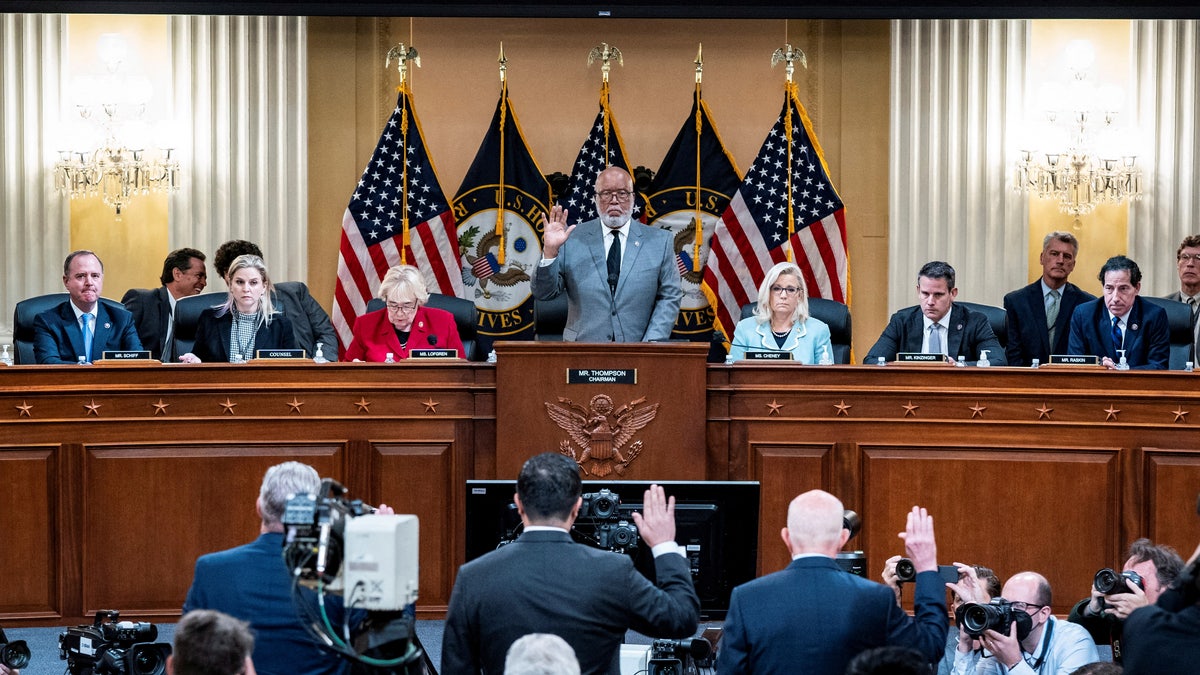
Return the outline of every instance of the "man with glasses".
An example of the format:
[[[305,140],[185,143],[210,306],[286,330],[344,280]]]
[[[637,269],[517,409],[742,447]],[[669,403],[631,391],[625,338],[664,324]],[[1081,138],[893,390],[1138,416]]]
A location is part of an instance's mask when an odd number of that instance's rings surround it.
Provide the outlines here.
[[[919,305],[903,309],[892,315],[888,325],[866,357],[865,363],[875,364],[880,357],[890,361],[896,360],[898,353],[940,354],[954,362],[961,356],[965,361],[976,362],[983,350],[987,350],[990,364],[1001,366],[1006,365],[1005,355],[986,317],[953,302],[957,294],[955,269],[946,262],[932,261],[924,265],[919,272],[917,282]]]
[[[182,297],[200,294],[207,285],[206,258],[204,253],[194,248],[181,248],[169,253],[164,262],[160,281],[162,285],[156,289],[129,289],[122,299],[122,303],[133,315],[137,332],[143,347],[151,352],[153,358],[166,362],[174,361],[173,344],[174,312],[177,300]]]
[[[1068,353],[1075,355],[1094,355],[1100,358],[1101,364],[1110,369],[1118,368],[1122,351],[1129,368],[1151,370],[1156,369],[1165,370],[1169,367],[1170,345],[1168,319],[1164,310],[1139,298],[1141,273],[1137,263],[1123,255],[1109,258],[1100,270],[1099,278],[1103,285],[1103,298],[1085,303],[1076,308],[1071,319]]]
[[[1197,348],[1200,344],[1200,325],[1197,321],[1197,317],[1200,313],[1200,235],[1189,235],[1180,244],[1177,251],[1177,269],[1180,285],[1180,290],[1164,297],[1188,304],[1192,312],[1193,340],[1189,360],[1196,362]]]
[[[983,651],[955,651],[952,673],[967,675],[1069,675],[1079,667],[1100,660],[1095,644],[1086,630],[1079,625],[1057,619],[1053,616],[1051,587],[1046,579],[1038,573],[1026,571],[1017,574],[1010,578],[1002,589],[1001,596],[1012,603],[1012,610],[1026,613],[1030,618],[1030,631],[1022,638],[1018,637],[1019,621],[1012,621],[1008,635],[992,630],[985,630],[981,638]]]
[[[595,204],[600,215],[596,219],[568,226],[569,213],[557,204],[543,218],[543,257],[532,276],[532,293],[538,300],[550,300],[565,292],[569,308],[562,339],[583,342],[637,342],[669,339],[679,311],[682,294],[670,232],[646,226],[632,219],[634,197],[632,177],[620,167],[610,167],[598,174],[595,185]]]
[[[1054,231],[1045,236],[1039,260],[1043,273],[1039,280],[1005,295],[1003,302],[1007,315],[1007,330],[1006,355],[1009,366],[1030,366],[1034,358],[1042,364],[1048,363],[1050,354],[1066,354],[1069,346],[1069,323],[1074,307],[1096,298],[1067,280],[1075,266],[1078,250],[1078,239],[1068,232]]]

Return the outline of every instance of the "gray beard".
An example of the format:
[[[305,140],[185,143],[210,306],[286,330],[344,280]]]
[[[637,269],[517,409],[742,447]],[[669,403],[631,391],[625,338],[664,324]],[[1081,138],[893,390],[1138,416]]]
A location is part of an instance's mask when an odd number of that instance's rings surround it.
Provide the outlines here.
[[[618,216],[610,216],[602,212],[599,216],[601,223],[607,227],[615,229],[624,226],[626,222],[628,222],[631,217],[631,213]]]

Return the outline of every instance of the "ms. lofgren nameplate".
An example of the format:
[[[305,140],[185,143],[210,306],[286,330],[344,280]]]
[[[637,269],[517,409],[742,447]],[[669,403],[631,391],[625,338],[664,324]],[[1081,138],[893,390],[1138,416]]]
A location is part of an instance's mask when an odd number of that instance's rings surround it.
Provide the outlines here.
[[[573,368],[567,370],[567,384],[637,384],[637,369],[577,369]]]

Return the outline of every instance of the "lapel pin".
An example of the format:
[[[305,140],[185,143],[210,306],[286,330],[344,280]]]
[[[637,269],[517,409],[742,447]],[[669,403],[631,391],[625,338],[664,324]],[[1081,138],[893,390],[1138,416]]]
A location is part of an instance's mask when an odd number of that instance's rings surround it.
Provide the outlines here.
[[[963,323],[962,325],[961,323],[956,326],[956,330],[962,330],[963,328]]]
[[[1138,329],[1138,325],[1137,324],[1133,324],[1130,326],[1131,330],[1136,330]]]
[[[105,330],[106,329],[110,329],[111,328],[111,324],[106,322],[104,325]]]

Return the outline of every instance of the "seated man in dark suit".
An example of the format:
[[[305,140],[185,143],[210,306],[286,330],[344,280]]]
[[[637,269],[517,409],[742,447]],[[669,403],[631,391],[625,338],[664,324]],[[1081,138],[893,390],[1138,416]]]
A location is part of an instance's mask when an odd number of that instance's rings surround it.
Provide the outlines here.
[[[58,306],[39,314],[34,321],[34,353],[38,364],[74,364],[99,359],[104,351],[142,350],[130,313],[124,309],[109,307],[100,302],[103,283],[103,264],[93,251],[82,250],[71,253],[65,260],[63,281],[70,298]]]
[[[1145,302],[1139,297],[1141,273],[1137,264],[1129,258],[1119,255],[1111,258],[1102,266],[1099,277],[1103,285],[1103,298],[1079,305],[1072,314],[1068,353],[1076,355],[1094,355],[1100,358],[1103,365],[1110,369],[1117,368],[1119,360],[1118,350],[1124,350],[1128,366],[1133,369],[1167,369],[1169,365],[1170,339],[1168,321],[1165,311],[1155,305]]]
[[[954,361],[961,355],[966,361],[975,362],[984,350],[988,350],[988,359],[993,365],[1006,366],[1004,353],[986,317],[954,303],[957,294],[955,270],[946,262],[934,261],[925,264],[918,273],[917,287],[920,304],[894,313],[883,333],[869,352],[864,363],[874,364],[881,357],[889,361],[895,360],[898,353],[940,353]]]
[[[1096,298],[1068,281],[1069,276],[1075,267],[1078,250],[1078,239],[1068,232],[1054,231],[1045,236],[1039,259],[1043,272],[1039,280],[1005,295],[1003,302],[1007,315],[1006,359],[1009,366],[1030,366],[1034,358],[1043,364],[1049,363],[1049,354],[1068,354],[1070,318],[1076,306]]]
[[[167,657],[166,670],[167,675],[255,675],[256,671],[251,658],[254,646],[254,638],[247,623],[216,610],[195,610],[183,616],[174,631],[172,653]]]
[[[151,351],[153,358],[168,362],[174,360],[172,340],[174,310],[176,301],[182,297],[201,293],[207,284],[207,276],[204,253],[194,248],[181,248],[170,253],[165,260],[160,280],[163,285],[156,289],[130,289],[122,299],[122,303],[133,315],[136,328],[143,347]]]
[[[680,638],[692,635],[698,626],[699,606],[687,560],[675,542],[674,497],[668,501],[661,487],[655,485],[645,492],[644,513],[633,514],[639,533],[655,555],[657,586],[639,573],[627,555],[596,549],[573,541],[569,532],[582,504],[579,468],[575,461],[558,453],[543,453],[528,460],[521,469],[514,501],[525,528],[518,540],[461,566],[449,603],[443,636],[441,675],[504,673],[506,653],[514,642],[528,633],[552,633],[565,639],[575,651],[584,675],[619,675],[619,648],[629,628],[656,638]]]
[[[269,468],[265,475],[255,507],[261,519],[260,534],[255,541],[239,547],[202,556],[196,561],[193,581],[183,607],[184,614],[197,609],[214,609],[248,622],[256,633],[253,660],[259,675],[344,675],[350,672],[349,662],[327,651],[307,632],[292,598],[292,579],[282,557],[284,527],[281,520],[290,494],[316,493],[322,481],[314,468],[298,462],[286,462]],[[342,622],[341,602],[332,604],[331,623],[340,626]]]
[[[301,281],[273,282],[272,304],[287,317],[292,326],[297,347],[304,349],[310,358],[315,355],[317,342],[322,344],[322,353],[327,360],[336,362],[338,353],[336,334],[328,315],[318,302],[312,297],[306,284]],[[232,262],[241,255],[253,255],[263,258],[262,250],[254,243],[243,240],[231,240],[221,245],[214,254],[214,269],[223,280]]]
[[[909,646],[919,651],[929,664],[937,661],[943,653],[947,631],[946,586],[938,576],[933,521],[923,508],[916,507],[908,514],[906,530],[900,535],[916,571],[914,604],[916,617],[910,617],[899,605],[889,587],[843,571],[834,559],[851,534],[843,526],[843,505],[834,495],[816,489],[796,496],[788,508],[787,525],[780,533],[794,561],[785,569],[734,588],[717,653],[717,671],[723,675],[753,674],[758,675],[841,675],[855,656],[868,649],[888,645]]]
[[[1200,659],[1200,568],[1200,546],[1198,546],[1175,581],[1161,594],[1154,605],[1140,608],[1131,613],[1124,625],[1124,672],[1130,675],[1156,675],[1168,673],[1195,673]]]

